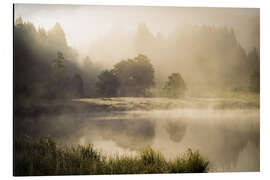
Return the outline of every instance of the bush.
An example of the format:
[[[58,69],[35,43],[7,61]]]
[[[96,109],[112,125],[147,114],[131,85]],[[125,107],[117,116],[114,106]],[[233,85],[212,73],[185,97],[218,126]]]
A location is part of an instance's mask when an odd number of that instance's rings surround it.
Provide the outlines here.
[[[183,97],[187,89],[185,82],[180,74],[181,73],[172,73],[168,78],[168,80],[163,88],[164,91],[167,97],[175,98],[182,97]]]

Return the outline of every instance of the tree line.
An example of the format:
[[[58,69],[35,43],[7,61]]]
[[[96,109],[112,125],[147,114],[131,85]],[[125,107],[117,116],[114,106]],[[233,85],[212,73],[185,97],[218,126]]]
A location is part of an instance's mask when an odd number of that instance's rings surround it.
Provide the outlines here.
[[[23,22],[22,18],[17,18],[14,24],[14,79],[15,99],[46,99],[69,98],[92,97],[110,97],[123,96],[146,97],[152,96],[151,91],[160,80],[156,77],[156,71],[161,71],[156,69],[148,57],[144,54],[140,54],[133,58],[122,60],[114,65],[112,69],[102,71],[102,67],[100,67],[91,61],[89,57],[84,58],[81,65],[78,62],[78,53],[71,47],[67,43],[64,31],[59,23],[56,23],[54,27],[47,31],[40,26],[37,30],[31,22]],[[259,66],[260,58],[258,49],[255,49],[248,54],[245,69],[246,75],[249,80],[249,91],[259,92],[260,86],[260,70]],[[163,96],[172,97],[183,97],[188,88],[186,83],[180,73],[173,68],[172,71],[176,73],[168,73],[167,81],[163,83],[162,88]],[[168,66],[165,62],[163,66]],[[201,67],[207,67],[202,64]]]
[[[232,27],[226,26],[192,25],[183,25],[165,36],[163,33],[154,33],[150,31],[146,24],[138,24],[137,31],[126,34],[119,32],[114,32],[107,34],[104,38],[100,39],[91,46],[91,52],[95,57],[103,59],[108,62],[111,62],[110,66],[116,63],[123,57],[133,57],[139,54],[143,54],[150,58],[155,68],[156,76],[156,88],[162,88],[168,76],[172,72],[180,72],[183,76],[193,94],[199,94],[213,90],[236,89],[247,91],[251,90],[251,81],[258,79],[258,72],[255,78],[250,78],[254,71],[260,72],[259,65],[260,62],[259,55],[260,50],[255,41],[248,49],[244,49],[244,42],[240,43],[238,35]],[[115,46],[116,43],[124,45]],[[254,49],[250,48],[254,45]]]

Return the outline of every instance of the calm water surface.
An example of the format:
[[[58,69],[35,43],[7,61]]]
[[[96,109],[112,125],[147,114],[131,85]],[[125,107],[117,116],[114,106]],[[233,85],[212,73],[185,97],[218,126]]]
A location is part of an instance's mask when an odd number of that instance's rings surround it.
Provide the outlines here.
[[[142,148],[149,146],[163,153],[166,158],[172,158],[190,148],[194,150],[199,150],[201,154],[211,162],[212,171],[259,171],[260,157],[260,138],[259,115],[259,110],[255,109],[251,110],[222,110],[200,109],[181,109],[177,110],[147,111],[132,111],[104,113],[101,112],[81,114],[75,117],[65,116],[54,117],[54,122],[47,126],[48,131],[42,132],[44,136],[48,134],[57,137],[57,142],[65,144],[86,144],[91,143],[105,154],[112,155],[116,154],[120,155],[125,154],[134,155]],[[43,117],[45,121],[49,117]]]

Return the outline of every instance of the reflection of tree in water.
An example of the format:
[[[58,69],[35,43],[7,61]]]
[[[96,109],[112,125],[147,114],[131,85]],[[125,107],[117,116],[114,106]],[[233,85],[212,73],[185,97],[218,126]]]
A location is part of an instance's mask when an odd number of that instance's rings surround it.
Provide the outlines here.
[[[168,121],[167,125],[166,126],[166,130],[169,135],[170,139],[175,142],[180,142],[183,138],[186,132],[187,124],[181,121]]]
[[[55,139],[64,138],[67,136],[71,135],[75,132],[80,128],[80,124],[77,121],[78,119],[71,117],[67,115],[53,116],[48,115],[46,116],[39,116],[34,118],[32,117],[16,117],[16,128],[15,132],[18,136],[25,135],[36,137],[40,137],[49,136]]]
[[[45,136],[49,135],[54,138],[59,142],[63,144],[75,144],[80,143],[85,144],[100,140],[105,141],[113,141],[118,147],[133,151],[139,150],[144,147],[149,145],[153,145],[156,134],[161,132],[155,127],[157,123],[161,124],[162,132],[166,131],[171,141],[175,142],[179,145],[197,149],[209,159],[217,169],[223,170],[234,170],[237,166],[237,170],[246,170],[245,164],[240,161],[239,157],[248,159],[248,162],[253,163],[255,168],[259,166],[260,136],[260,132],[259,122],[252,118],[242,119],[235,118],[231,119],[224,119],[212,121],[191,121],[188,119],[171,118],[166,121],[154,121],[157,119],[130,115],[126,117],[121,114],[110,114],[106,116],[101,113],[96,114],[93,113],[84,115],[76,115],[62,114],[58,116],[41,116],[34,118],[17,119],[23,126],[17,123],[15,127],[24,131],[21,133],[33,136]],[[15,130],[16,134],[19,135],[19,131]],[[166,146],[169,145],[164,142]]]
[[[101,136],[106,139],[113,140],[118,146],[132,150],[138,150],[148,145],[151,145],[155,136],[155,124],[153,121],[144,119],[128,120],[130,119],[121,119],[117,120],[103,120],[97,121],[96,125]]]
[[[253,144],[259,151],[259,143],[260,139],[259,128],[257,127],[253,124],[247,127],[239,128],[232,128],[232,123],[230,126],[228,125],[223,124],[218,127],[219,131],[222,136],[220,140],[222,143],[222,145],[218,147],[217,145],[216,150],[216,155],[218,155],[216,158],[216,162],[220,164],[224,167],[230,168],[231,166],[236,167],[240,153],[244,151],[244,149],[248,147],[247,146],[249,142]],[[255,163],[257,162],[253,162],[251,163]]]

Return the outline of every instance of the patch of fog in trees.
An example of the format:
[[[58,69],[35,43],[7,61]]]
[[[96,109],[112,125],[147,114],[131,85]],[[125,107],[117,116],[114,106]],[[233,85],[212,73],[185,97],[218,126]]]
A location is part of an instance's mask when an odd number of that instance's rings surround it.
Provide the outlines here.
[[[151,73],[140,73],[144,68],[135,69],[136,65],[131,68],[121,68],[121,72],[134,70],[137,78],[133,78],[134,74],[119,73],[119,78],[122,79],[122,87],[120,93],[116,96],[140,96],[145,95],[145,88],[151,88],[154,83],[156,91],[162,89],[171,73],[180,73],[187,86],[188,91],[193,95],[199,96],[211,90],[217,90],[227,88],[237,90],[245,90],[249,89],[259,93],[259,66],[260,64],[259,47],[254,46],[253,50],[247,51],[239,44],[234,28],[225,26],[217,27],[198,25],[184,25],[177,29],[172,33],[165,37],[160,34],[156,35],[150,31],[146,23],[138,24],[137,29],[135,27],[135,33],[130,33],[127,38],[120,32],[115,34],[110,32],[104,39],[100,39],[90,47],[91,51],[88,57],[80,58],[79,53],[73,48],[67,44],[65,32],[60,23],[56,23],[55,26],[47,31],[43,27],[37,28],[32,22],[25,22],[21,17],[15,20],[14,31],[14,57],[16,64],[14,71],[14,76],[16,80],[15,87],[15,92],[16,103],[27,101],[35,101],[40,98],[44,99],[90,97],[95,97],[99,96],[96,85],[98,75],[105,69],[110,69],[115,65],[119,64],[127,65],[120,60],[141,59],[147,59],[148,63],[136,63],[142,64],[146,67],[151,63]],[[114,46],[119,43],[119,39],[126,42],[126,46]],[[131,89],[139,85],[143,86],[130,94]],[[150,96],[160,96],[160,93],[149,92]],[[144,83],[145,78],[140,77],[149,77],[148,83]],[[112,87],[116,83],[111,83],[108,87]],[[123,83],[129,77],[128,83]],[[110,39],[111,36],[115,41]]]

